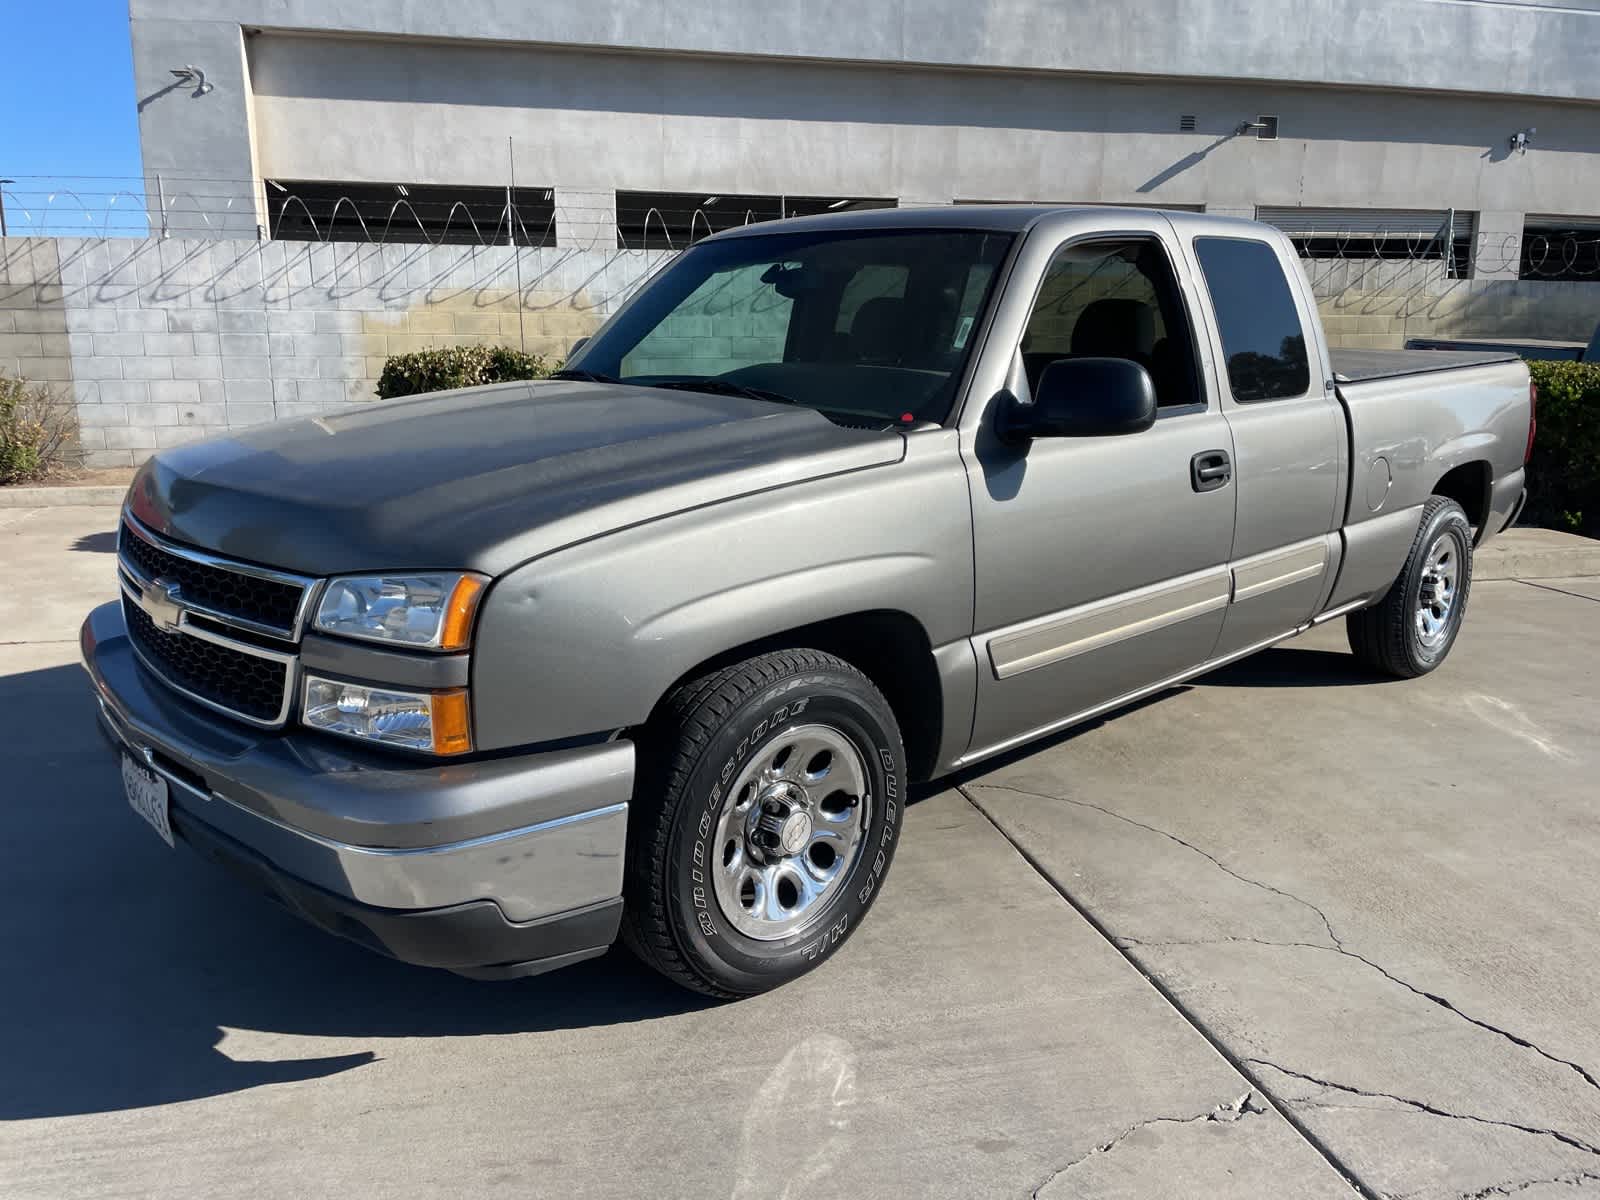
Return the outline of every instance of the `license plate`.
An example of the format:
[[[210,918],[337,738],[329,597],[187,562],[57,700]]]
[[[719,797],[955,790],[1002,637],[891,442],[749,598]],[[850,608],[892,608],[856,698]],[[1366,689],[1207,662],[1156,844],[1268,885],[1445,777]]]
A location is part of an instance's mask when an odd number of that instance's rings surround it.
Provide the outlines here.
[[[149,823],[170,848],[174,846],[174,838],[169,820],[168,789],[166,781],[152,771],[138,764],[125,753],[121,760],[121,771],[126,795],[131,808]]]

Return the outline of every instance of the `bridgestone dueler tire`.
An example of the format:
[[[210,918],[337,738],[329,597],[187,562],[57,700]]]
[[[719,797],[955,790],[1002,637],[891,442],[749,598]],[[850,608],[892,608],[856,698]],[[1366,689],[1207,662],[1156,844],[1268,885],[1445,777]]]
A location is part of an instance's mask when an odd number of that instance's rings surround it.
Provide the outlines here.
[[[1455,501],[1435,496],[1424,505],[1420,524],[1403,569],[1383,599],[1377,605],[1349,614],[1346,619],[1348,642],[1357,659],[1373,671],[1399,678],[1415,678],[1434,670],[1448,655],[1458,635],[1469,598],[1472,575],[1472,530],[1464,511]],[[1415,622],[1423,579],[1423,570],[1428,550],[1441,535],[1455,540],[1459,564],[1456,596],[1447,620],[1446,635],[1438,645],[1430,647],[1423,643]]]
[[[631,808],[622,935],[629,948],[646,963],[682,986],[719,998],[736,998],[768,991],[818,966],[855,932],[877,894],[892,861],[903,809],[905,754],[893,711],[870,681],[847,662],[813,649],[792,649],[765,654],[698,678],[676,689],[640,740],[639,781]],[[862,847],[819,913],[791,937],[772,941],[749,937],[732,926],[720,906],[709,870],[719,856],[707,844],[727,797],[725,786],[786,729],[801,723],[826,725],[850,738],[861,754],[871,797]]]

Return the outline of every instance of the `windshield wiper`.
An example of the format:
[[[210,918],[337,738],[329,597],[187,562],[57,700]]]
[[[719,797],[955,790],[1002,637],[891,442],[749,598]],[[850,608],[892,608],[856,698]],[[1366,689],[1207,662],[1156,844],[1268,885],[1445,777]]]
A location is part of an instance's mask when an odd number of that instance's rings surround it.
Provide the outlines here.
[[[779,403],[795,406],[810,407],[793,398],[778,392],[760,388],[756,388],[726,380],[714,378],[672,380],[651,384],[647,386],[669,390],[697,391],[712,394],[728,395]]]
[[[612,376],[602,373],[578,369],[563,369],[551,373],[547,378],[554,380],[561,380],[578,381],[609,384],[617,384],[623,382]]]

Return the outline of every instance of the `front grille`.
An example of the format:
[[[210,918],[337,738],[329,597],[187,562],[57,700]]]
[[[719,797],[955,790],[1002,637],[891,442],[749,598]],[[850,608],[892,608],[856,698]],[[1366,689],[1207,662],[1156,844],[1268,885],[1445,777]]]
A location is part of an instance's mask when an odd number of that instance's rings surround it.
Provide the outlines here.
[[[267,626],[292,636],[305,588],[301,584],[265,578],[171,553],[147,540],[125,524],[120,537],[120,554],[146,579],[178,584],[183,600],[221,614]]]
[[[262,723],[278,723],[282,718],[290,675],[289,664],[226,647],[183,632],[168,633],[160,629],[141,608],[124,595],[123,610],[131,640],[155,670],[167,681],[199,698]]]

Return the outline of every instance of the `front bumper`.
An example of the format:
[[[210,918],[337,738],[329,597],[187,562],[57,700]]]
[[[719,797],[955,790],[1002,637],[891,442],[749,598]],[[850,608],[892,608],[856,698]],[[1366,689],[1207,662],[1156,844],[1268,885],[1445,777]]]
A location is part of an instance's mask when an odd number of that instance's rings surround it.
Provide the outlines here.
[[[151,675],[134,657],[118,602],[91,611],[80,633],[83,662],[95,686],[104,735],[166,778],[173,828],[187,841],[319,926],[402,960],[484,977],[529,974],[600,953],[613,941],[620,917],[627,806],[633,783],[634,747],[625,741],[491,760],[443,763],[403,759],[306,732],[263,733],[190,705]]]

